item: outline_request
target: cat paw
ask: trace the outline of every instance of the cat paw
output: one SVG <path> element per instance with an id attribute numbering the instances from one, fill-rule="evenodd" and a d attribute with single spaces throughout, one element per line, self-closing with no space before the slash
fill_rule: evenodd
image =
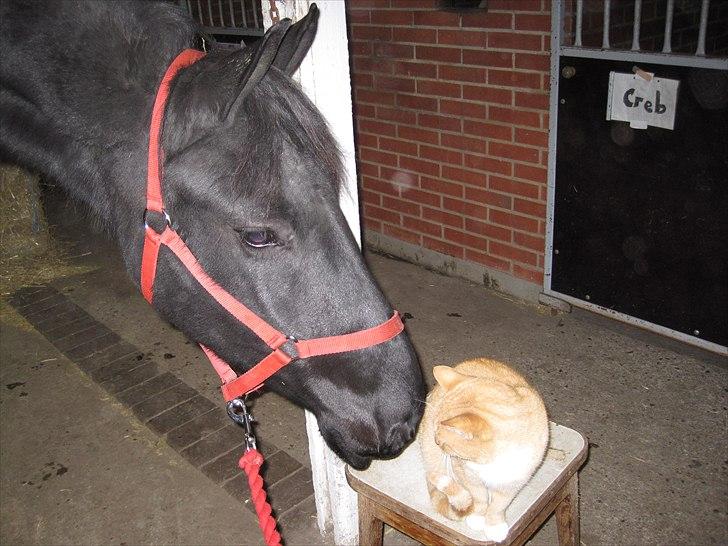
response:
<path id="1" fill-rule="evenodd" d="M 505 539 L 508 533 L 508 526 L 505 522 L 494 525 L 484 525 L 484 530 L 486 538 L 493 541 L 499 542 Z"/>
<path id="2" fill-rule="evenodd" d="M 465 522 L 467 526 L 476 531 L 481 531 L 485 530 L 486 526 L 486 521 L 483 516 L 475 515 L 470 515 L 465 518 Z"/>

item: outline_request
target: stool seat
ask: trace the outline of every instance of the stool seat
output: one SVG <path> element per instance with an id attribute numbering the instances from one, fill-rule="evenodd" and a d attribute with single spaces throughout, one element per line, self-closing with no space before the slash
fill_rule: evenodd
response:
<path id="1" fill-rule="evenodd" d="M 415 441 L 396 459 L 373 462 L 366 471 L 358 471 L 347 467 L 346 474 L 350 485 L 358 493 L 360 524 L 360 542 L 361 546 L 381 544 L 383 522 L 426 544 L 454 544 L 485 545 L 494 543 L 484 539 L 483 534 L 470 528 L 462 521 L 452 521 L 439 514 L 432 508 L 425 478 L 425 472 L 419 444 Z M 506 521 L 509 527 L 508 535 L 502 544 L 523 544 L 552 513 L 556 512 L 560 545 L 578 545 L 578 471 L 586 459 L 588 447 L 585 437 L 576 431 L 551 422 L 549 447 L 543 462 L 525 487 L 520 491 L 506 511 Z"/>

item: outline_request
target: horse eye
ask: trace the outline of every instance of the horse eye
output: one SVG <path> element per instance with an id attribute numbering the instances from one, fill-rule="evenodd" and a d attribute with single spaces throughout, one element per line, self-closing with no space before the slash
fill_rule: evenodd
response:
<path id="1" fill-rule="evenodd" d="M 279 243 L 275 233 L 273 231 L 266 229 L 252 229 L 243 231 L 242 234 L 243 241 L 249 246 L 255 248 L 262 248 L 272 246 L 277 246 Z"/>

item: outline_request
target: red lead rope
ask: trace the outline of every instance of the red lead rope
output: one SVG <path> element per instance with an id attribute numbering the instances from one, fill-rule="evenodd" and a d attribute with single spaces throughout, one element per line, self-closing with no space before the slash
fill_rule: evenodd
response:
<path id="1" fill-rule="evenodd" d="M 272 514 L 272 509 L 266 498 L 263 481 L 260 475 L 260 469 L 263 463 L 263 456 L 255 449 L 250 449 L 240 458 L 239 463 L 240 468 L 244 470 L 247 476 L 251 495 L 251 501 L 253 502 L 259 522 L 260 528 L 267 546 L 281 546 L 281 536 L 276 527 L 276 522 Z"/>

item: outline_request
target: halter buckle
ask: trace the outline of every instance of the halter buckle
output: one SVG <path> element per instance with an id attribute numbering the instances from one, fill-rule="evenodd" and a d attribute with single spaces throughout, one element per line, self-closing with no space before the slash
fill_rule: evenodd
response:
<path id="1" fill-rule="evenodd" d="M 288 335 L 285 342 L 280 345 L 277 349 L 283 352 L 290 358 L 292 362 L 299 359 L 300 357 L 296 344 L 299 340 L 294 336 Z"/>

